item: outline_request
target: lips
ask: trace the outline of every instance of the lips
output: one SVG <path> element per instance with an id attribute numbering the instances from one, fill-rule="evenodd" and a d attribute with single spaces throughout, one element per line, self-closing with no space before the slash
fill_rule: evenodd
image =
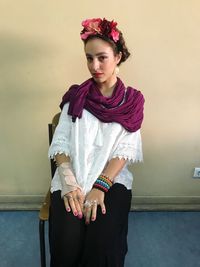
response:
<path id="1" fill-rule="evenodd" d="M 97 78 L 103 75 L 103 73 L 94 73 L 92 74 L 94 77 L 98 77 Z"/>

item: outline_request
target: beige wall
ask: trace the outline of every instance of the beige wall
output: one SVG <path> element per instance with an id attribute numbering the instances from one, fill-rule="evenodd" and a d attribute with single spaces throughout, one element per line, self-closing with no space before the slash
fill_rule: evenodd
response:
<path id="1" fill-rule="evenodd" d="M 49 163 L 47 157 L 48 144 L 47 135 L 47 125 L 55 113 L 59 111 L 58 105 L 65 90 L 72 83 L 78 83 L 88 78 L 88 73 L 85 63 L 82 44 L 79 37 L 81 28 L 80 24 L 83 19 L 90 17 L 104 17 L 117 20 L 126 38 L 128 46 L 132 53 L 131 59 L 121 67 L 120 76 L 126 83 L 142 90 L 146 98 L 145 111 L 145 118 L 142 131 L 144 154 L 144 164 L 134 165 L 133 169 L 135 174 L 134 191 L 136 202 L 160 200 L 165 199 L 170 203 L 170 198 L 175 202 L 179 199 L 184 202 L 197 201 L 200 193 L 200 180 L 192 179 L 193 168 L 200 165 L 200 125 L 199 121 L 200 113 L 200 74 L 200 33 L 199 29 L 200 21 L 200 2 L 196 0 L 150 0 L 108 1 L 102 0 L 100 4 L 91 0 L 77 1 L 60 0 L 56 1 L 20 0 L 16 3 L 10 0 L 0 0 L 0 120 L 1 124 L 0 135 L 0 201 L 19 201 L 23 199 L 39 199 L 47 190 L 50 178 Z"/>

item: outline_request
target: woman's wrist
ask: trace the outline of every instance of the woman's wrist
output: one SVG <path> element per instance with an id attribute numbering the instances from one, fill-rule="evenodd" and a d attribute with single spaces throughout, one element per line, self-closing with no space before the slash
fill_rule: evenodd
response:
<path id="1" fill-rule="evenodd" d="M 59 174 L 62 187 L 61 193 L 61 197 L 62 197 L 68 193 L 72 191 L 77 190 L 79 188 L 82 192 L 82 189 L 78 184 L 74 175 L 71 167 L 71 163 L 69 162 L 62 162 L 58 167 L 58 172 Z"/>
<path id="2" fill-rule="evenodd" d="M 66 163 L 70 163 L 70 157 L 65 155 L 64 153 L 60 154 L 56 154 L 54 157 L 54 158 L 56 162 L 57 167 L 59 167 L 61 164 Z"/>
<path id="3" fill-rule="evenodd" d="M 93 185 L 93 188 L 100 189 L 98 190 L 105 192 L 103 193 L 107 193 L 113 184 L 113 181 L 108 177 L 110 176 L 108 176 L 103 173 L 99 175 L 99 176 Z"/>

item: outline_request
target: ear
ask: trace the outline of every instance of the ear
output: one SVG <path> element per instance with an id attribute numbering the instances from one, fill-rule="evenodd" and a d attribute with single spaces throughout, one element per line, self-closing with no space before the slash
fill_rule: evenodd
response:
<path id="1" fill-rule="evenodd" d="M 117 66 L 120 61 L 122 57 L 122 52 L 119 52 L 116 56 L 116 60 Z"/>

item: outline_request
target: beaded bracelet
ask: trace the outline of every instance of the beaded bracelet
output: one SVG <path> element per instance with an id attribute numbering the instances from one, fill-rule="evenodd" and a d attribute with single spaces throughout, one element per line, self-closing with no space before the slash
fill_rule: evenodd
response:
<path id="1" fill-rule="evenodd" d="M 103 174 L 101 174 L 97 179 L 94 184 L 93 187 L 94 188 L 98 189 L 106 193 L 107 193 L 110 188 L 111 187 L 113 183 L 108 176 L 107 176 Z"/>

